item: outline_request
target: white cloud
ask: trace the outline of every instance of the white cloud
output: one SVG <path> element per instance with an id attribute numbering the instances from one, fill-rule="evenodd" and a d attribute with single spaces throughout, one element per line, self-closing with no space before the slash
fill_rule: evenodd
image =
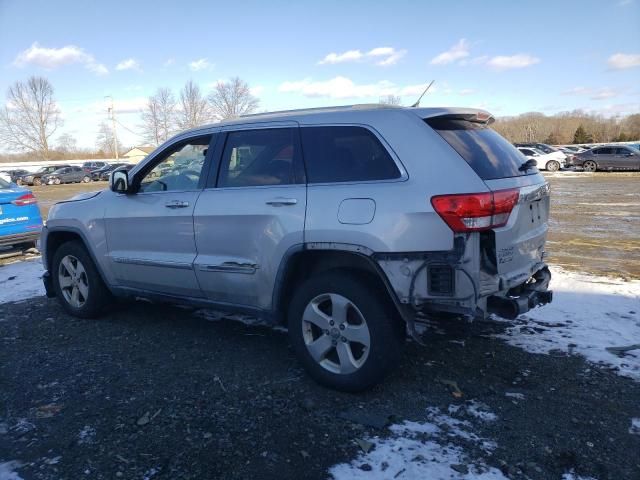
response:
<path id="1" fill-rule="evenodd" d="M 459 91 L 458 94 L 462 96 L 470 95 L 476 92 L 475 91 L 474 89 L 463 89 Z"/>
<path id="2" fill-rule="evenodd" d="M 602 100 L 612 98 L 620 95 L 624 93 L 624 89 L 615 89 L 607 87 L 596 89 L 580 86 L 561 92 L 565 95 L 572 95 L 589 96 L 593 100 Z"/>
<path id="3" fill-rule="evenodd" d="M 164 67 L 168 67 L 173 65 L 175 63 L 175 59 L 173 58 L 168 58 L 163 64 Z"/>
<path id="4" fill-rule="evenodd" d="M 389 95 L 412 96 L 419 95 L 425 89 L 425 84 L 400 86 L 388 81 L 380 81 L 375 83 L 363 84 L 357 84 L 350 79 L 342 76 L 338 76 L 325 81 L 314 81 L 308 78 L 300 81 L 292 81 L 284 82 L 279 86 L 278 91 L 285 93 L 297 93 L 307 97 L 320 97 L 336 99 L 342 99 L 351 98 L 355 99 L 364 98 L 377 98 Z"/>
<path id="5" fill-rule="evenodd" d="M 318 62 L 319 65 L 344 63 L 365 60 L 373 60 L 377 66 L 390 66 L 396 64 L 400 59 L 406 55 L 407 50 L 397 50 L 392 47 L 376 47 L 365 53 L 357 49 L 353 50 L 349 50 L 341 53 L 332 52 L 326 55 L 323 59 Z"/>
<path id="6" fill-rule="evenodd" d="M 59 48 L 49 48 L 40 46 L 38 42 L 34 42 L 29 48 L 19 53 L 13 63 L 15 66 L 22 67 L 29 65 L 34 65 L 48 70 L 52 70 L 66 65 L 75 64 L 83 64 L 90 71 L 98 75 L 103 75 L 108 73 L 107 67 L 97 62 L 92 55 L 88 54 L 81 48 L 74 45 L 69 45 Z"/>
<path id="7" fill-rule="evenodd" d="M 364 55 L 360 50 L 349 50 L 342 53 L 337 53 L 333 52 L 326 55 L 323 59 L 318 62 L 319 65 L 326 64 L 335 64 L 347 62 L 354 61 L 361 59 Z"/>
<path id="8" fill-rule="evenodd" d="M 510 56 L 496 56 L 489 59 L 486 63 L 489 66 L 498 70 L 502 70 L 522 68 L 531 66 L 540 62 L 539 58 L 526 54 L 518 54 Z"/>
<path id="9" fill-rule="evenodd" d="M 454 45 L 448 50 L 439 54 L 431 60 L 430 64 L 437 65 L 443 65 L 455 62 L 463 59 L 469 56 L 469 47 L 468 43 L 466 39 L 462 38 Z"/>
<path id="10" fill-rule="evenodd" d="M 395 65 L 400 59 L 406 55 L 407 51 L 403 50 L 396 51 L 393 49 L 387 49 L 392 51 L 386 57 L 376 63 L 376 65 L 381 66 L 388 66 Z M 369 55 L 378 56 L 380 55 L 373 55 L 373 50 L 367 54 Z"/>
<path id="11" fill-rule="evenodd" d="M 191 62 L 188 64 L 189 68 L 193 71 L 198 71 L 210 69 L 214 66 L 213 65 L 209 63 L 208 59 L 206 58 L 200 58 L 202 59 L 195 60 Z"/>
<path id="12" fill-rule="evenodd" d="M 607 62 L 610 68 L 615 69 L 626 69 L 640 66 L 640 54 L 633 54 L 617 53 L 610 56 Z"/>
<path id="13" fill-rule="evenodd" d="M 265 89 L 265 87 L 260 85 L 256 85 L 258 86 L 250 87 L 250 93 L 255 96 L 257 97 L 263 93 Z"/>
<path id="14" fill-rule="evenodd" d="M 118 63 L 116 67 L 116 70 L 120 71 L 129 70 L 133 70 L 141 72 L 142 71 L 140 65 L 138 61 L 132 58 L 128 58 Z"/>

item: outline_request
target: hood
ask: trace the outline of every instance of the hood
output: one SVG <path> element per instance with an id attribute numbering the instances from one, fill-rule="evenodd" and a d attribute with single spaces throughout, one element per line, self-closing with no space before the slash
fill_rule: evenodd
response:
<path id="1" fill-rule="evenodd" d="M 57 203 L 65 203 L 77 201 L 87 200 L 95 197 L 102 193 L 105 190 L 97 190 L 99 191 L 88 192 L 78 193 L 80 194 L 74 196 L 69 199 L 59 202 Z"/>

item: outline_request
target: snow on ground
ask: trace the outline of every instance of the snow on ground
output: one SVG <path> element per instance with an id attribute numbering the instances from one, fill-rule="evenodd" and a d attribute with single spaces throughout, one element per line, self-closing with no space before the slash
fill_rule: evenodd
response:
<path id="1" fill-rule="evenodd" d="M 547 353 L 556 350 L 583 355 L 589 361 L 614 367 L 619 374 L 640 381 L 640 281 L 628 281 L 571 272 L 553 268 L 551 288 L 554 292 L 553 302 L 543 307 L 535 309 L 520 317 L 500 337 L 509 343 L 534 353 Z"/>
<path id="2" fill-rule="evenodd" d="M 6 265 L 0 266 L 0 303 L 12 302 L 24 300 L 32 297 L 44 295 L 45 291 L 41 279 L 44 269 L 40 258 L 32 260 L 18 262 Z"/>
<path id="3" fill-rule="evenodd" d="M 578 476 L 580 475 L 575 474 L 572 469 L 572 471 L 568 472 L 563 475 L 561 480 L 597 480 L 592 477 Z"/>
<path id="4" fill-rule="evenodd" d="M 0 462 L 0 480 L 22 480 L 22 479 L 15 470 L 22 466 L 22 462 L 16 461 Z"/>
<path id="5" fill-rule="evenodd" d="M 469 402 L 464 405 L 451 405 L 448 409 L 449 414 L 443 413 L 440 409 L 433 407 L 427 408 L 427 422 L 406 421 L 389 428 L 391 435 L 383 439 L 377 437 L 366 439 L 371 445 L 371 450 L 361 453 L 354 461 L 333 466 L 329 472 L 335 480 L 352 479 L 421 478 L 435 480 L 455 478 L 468 480 L 475 479 L 487 480 L 507 478 L 498 469 L 488 466 L 482 458 L 470 458 L 466 452 L 468 448 L 475 447 L 481 449 L 488 458 L 496 447 L 495 442 L 479 437 L 474 431 L 474 425 L 468 420 L 455 417 L 461 415 L 479 422 L 498 418 L 479 403 Z"/>

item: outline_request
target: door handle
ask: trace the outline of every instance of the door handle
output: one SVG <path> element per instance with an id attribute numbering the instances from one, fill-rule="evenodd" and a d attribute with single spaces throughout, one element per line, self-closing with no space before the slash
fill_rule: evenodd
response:
<path id="1" fill-rule="evenodd" d="M 165 207 L 170 209 L 185 208 L 189 206 L 189 202 L 185 201 L 174 200 L 169 202 L 165 203 Z"/>
<path id="2" fill-rule="evenodd" d="M 268 205 L 275 206 L 284 206 L 293 205 L 297 204 L 297 199 L 293 198 L 288 198 L 279 197 L 266 201 L 267 206 Z"/>

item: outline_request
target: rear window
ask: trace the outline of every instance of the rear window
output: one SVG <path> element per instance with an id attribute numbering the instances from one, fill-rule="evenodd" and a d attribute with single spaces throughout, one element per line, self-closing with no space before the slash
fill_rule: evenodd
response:
<path id="1" fill-rule="evenodd" d="M 309 183 L 323 183 L 384 180 L 400 178 L 401 174 L 398 168 L 388 152 L 372 132 L 363 127 L 349 126 L 329 126 L 325 127 L 301 127 L 301 134 L 305 164 Z"/>
<path id="2" fill-rule="evenodd" d="M 0 189 L 5 189 L 10 188 L 11 184 L 4 180 L 5 179 L 0 178 Z"/>
<path id="3" fill-rule="evenodd" d="M 519 169 L 527 160 L 514 146 L 492 129 L 484 124 L 457 118 L 445 117 L 426 118 L 425 122 L 439 134 L 472 168 L 483 180 L 487 180 L 510 177 L 522 176 L 539 172 L 535 167 L 525 170 Z"/>

